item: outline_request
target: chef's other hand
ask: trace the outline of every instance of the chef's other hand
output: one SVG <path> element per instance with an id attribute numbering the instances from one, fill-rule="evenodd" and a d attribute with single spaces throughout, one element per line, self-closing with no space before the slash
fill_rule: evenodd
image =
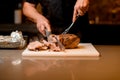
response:
<path id="1" fill-rule="evenodd" d="M 37 27 L 37 28 L 39 31 L 40 32 L 43 34 L 44 37 L 46 35 L 45 30 L 46 29 L 51 32 L 50 24 L 47 18 L 46 18 L 42 15 L 40 15 L 37 19 L 36 23 Z"/>
<path id="2" fill-rule="evenodd" d="M 77 0 L 75 6 L 74 7 L 73 18 L 72 22 L 73 21 L 74 23 L 78 15 L 79 16 L 83 16 L 86 12 L 87 11 L 88 11 L 89 4 L 89 0 Z"/>

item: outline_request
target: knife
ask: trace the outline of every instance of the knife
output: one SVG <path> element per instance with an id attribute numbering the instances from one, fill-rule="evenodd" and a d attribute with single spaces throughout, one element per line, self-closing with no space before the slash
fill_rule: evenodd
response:
<path id="1" fill-rule="evenodd" d="M 45 37 L 48 42 L 49 42 L 49 38 L 48 40 L 49 36 L 50 35 L 52 34 L 50 30 L 49 32 L 46 28 L 45 31 Z"/>

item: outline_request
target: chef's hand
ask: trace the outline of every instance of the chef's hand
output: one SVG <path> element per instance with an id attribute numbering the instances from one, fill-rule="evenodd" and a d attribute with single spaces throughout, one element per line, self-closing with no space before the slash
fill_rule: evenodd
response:
<path id="1" fill-rule="evenodd" d="M 45 29 L 48 29 L 46 30 L 51 31 L 50 25 L 48 19 L 46 18 L 36 10 L 36 5 L 28 2 L 24 2 L 23 7 L 23 13 L 27 18 L 28 16 L 28 20 L 29 19 L 34 22 L 35 22 L 37 27 L 40 33 L 41 32 L 45 37 Z"/>
<path id="2" fill-rule="evenodd" d="M 36 22 L 37 28 L 39 31 L 40 32 L 45 36 L 46 34 L 45 33 L 45 29 L 46 29 L 51 32 L 51 29 L 50 24 L 47 18 L 46 19 L 43 15 L 39 15 L 39 17 L 38 17 Z"/>
<path id="3" fill-rule="evenodd" d="M 73 21 L 74 23 L 78 15 L 79 16 L 83 16 L 86 12 L 87 11 L 88 11 L 89 4 L 89 0 L 77 0 L 75 6 L 74 7 L 73 18 L 72 22 Z"/>

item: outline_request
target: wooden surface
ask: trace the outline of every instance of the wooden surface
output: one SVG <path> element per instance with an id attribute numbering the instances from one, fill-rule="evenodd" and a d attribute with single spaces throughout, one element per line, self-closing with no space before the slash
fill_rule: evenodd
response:
<path id="1" fill-rule="evenodd" d="M 99 53 L 91 43 L 81 43 L 77 46 L 79 47 L 75 49 L 67 49 L 63 52 L 53 52 L 48 50 L 40 51 L 31 51 L 27 49 L 27 48 L 23 51 L 22 56 L 32 56 L 45 57 L 49 56 L 50 57 L 54 57 L 54 56 L 58 57 L 62 56 L 67 57 L 74 57 L 72 56 L 76 57 L 83 56 L 81 57 L 88 56 L 100 56 L 100 54 Z"/>

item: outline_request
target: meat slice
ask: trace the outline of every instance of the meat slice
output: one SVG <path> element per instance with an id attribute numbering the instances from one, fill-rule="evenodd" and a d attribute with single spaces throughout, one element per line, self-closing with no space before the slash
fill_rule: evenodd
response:
<path id="1" fill-rule="evenodd" d="M 45 41 L 44 42 L 44 43 L 37 41 L 32 41 L 34 42 L 30 42 L 27 47 L 29 50 L 33 51 L 40 50 L 44 50 L 48 49 L 49 44 Z"/>

